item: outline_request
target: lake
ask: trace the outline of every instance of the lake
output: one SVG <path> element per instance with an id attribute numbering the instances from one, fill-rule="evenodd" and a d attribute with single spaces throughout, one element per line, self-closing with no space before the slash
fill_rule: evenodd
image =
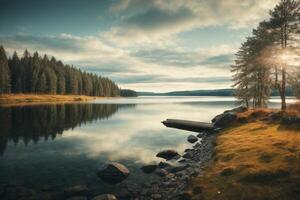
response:
<path id="1" fill-rule="evenodd" d="M 128 180 L 138 184 L 157 178 L 153 175 L 144 175 L 140 169 L 143 164 L 153 161 L 160 161 L 154 156 L 161 150 L 169 148 L 174 149 L 181 153 L 191 145 L 186 142 L 186 137 L 192 133 L 164 127 L 161 121 L 170 118 L 174 118 L 209 122 L 216 115 L 235 106 L 234 98 L 228 97 L 139 97 L 137 98 L 105 98 L 86 103 L 57 105 L 53 104 L 47 105 L 37 105 L 17 107 L 0 107 L 0 184 L 20 184 L 30 188 L 39 189 L 50 186 L 59 189 L 77 184 L 85 184 L 94 191 L 109 192 L 116 189 L 100 181 L 96 175 L 97 169 L 103 166 L 107 161 L 117 161 L 128 167 L 131 172 Z M 278 98 L 271 101 L 271 107 L 280 107 Z"/>

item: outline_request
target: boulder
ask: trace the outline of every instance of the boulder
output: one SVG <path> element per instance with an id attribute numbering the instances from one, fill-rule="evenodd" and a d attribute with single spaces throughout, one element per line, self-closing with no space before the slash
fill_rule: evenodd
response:
<path id="1" fill-rule="evenodd" d="M 149 174 L 155 171 L 157 167 L 157 164 L 155 163 L 151 164 L 150 164 L 142 166 L 141 169 L 144 173 Z"/>
<path id="2" fill-rule="evenodd" d="M 117 199 L 114 195 L 110 194 L 101 194 L 103 195 L 99 195 L 91 199 L 92 200 L 117 200 Z"/>
<path id="3" fill-rule="evenodd" d="M 87 186 L 83 185 L 74 185 L 76 186 L 72 186 L 64 189 L 64 192 L 66 196 L 84 195 L 86 195 L 88 193 L 88 189 Z"/>
<path id="4" fill-rule="evenodd" d="M 268 115 L 268 119 L 271 121 L 276 121 L 282 119 L 283 115 L 283 112 L 273 112 Z"/>
<path id="5" fill-rule="evenodd" d="M 298 123 L 299 125 L 300 121 L 300 116 L 284 116 L 283 118 L 282 116 L 281 123 L 285 125 L 297 124 Z"/>
<path id="6" fill-rule="evenodd" d="M 165 150 L 160 152 L 155 156 L 157 157 L 164 158 L 162 159 L 170 160 L 174 158 L 179 156 L 178 152 L 174 150 Z"/>
<path id="7" fill-rule="evenodd" d="M 220 127 L 226 127 L 230 125 L 234 122 L 235 122 L 237 118 L 237 114 L 233 112 L 225 112 L 222 114 L 218 115 L 214 118 L 213 118 L 212 122 L 213 122 L 215 126 Z"/>
<path id="8" fill-rule="evenodd" d="M 187 141 L 191 143 L 194 143 L 198 141 L 198 138 L 196 136 L 192 135 L 190 135 L 189 137 L 188 135 Z"/>
<path id="9" fill-rule="evenodd" d="M 100 179 L 107 183 L 112 184 L 116 184 L 123 181 L 124 180 L 129 176 L 130 172 L 125 166 L 119 163 L 113 162 L 111 163 L 110 163 L 103 169 L 99 170 L 97 174 Z"/>

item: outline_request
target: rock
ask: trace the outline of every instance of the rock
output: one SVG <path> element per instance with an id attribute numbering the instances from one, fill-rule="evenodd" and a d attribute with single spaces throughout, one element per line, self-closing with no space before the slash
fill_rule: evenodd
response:
<path id="1" fill-rule="evenodd" d="M 116 184 L 123 181 L 124 180 L 129 176 L 130 172 L 125 166 L 119 163 L 113 162 L 107 165 L 105 169 L 103 169 L 99 170 L 97 174 L 100 179 L 110 184 Z"/>
<path id="2" fill-rule="evenodd" d="M 176 172 L 182 171 L 188 168 L 189 166 L 189 164 L 186 164 L 182 165 L 176 166 L 172 168 L 171 169 L 172 174 L 173 173 L 178 173 Z"/>
<path id="3" fill-rule="evenodd" d="M 148 174 L 154 172 L 156 170 L 157 166 L 157 164 L 153 164 L 155 163 L 151 164 L 150 164 L 142 166 L 141 169 L 144 173 Z"/>
<path id="4" fill-rule="evenodd" d="M 117 200 L 117 198 L 112 194 L 101 194 L 103 195 L 99 195 L 91 199 L 92 200 Z"/>
<path id="5" fill-rule="evenodd" d="M 193 156 L 193 152 L 191 151 L 187 151 L 182 157 L 187 159 L 191 159 Z"/>
<path id="6" fill-rule="evenodd" d="M 248 108 L 244 106 L 241 106 L 227 111 L 224 112 L 226 113 L 227 112 L 242 113 L 247 111 L 248 109 Z"/>
<path id="7" fill-rule="evenodd" d="M 164 168 L 172 166 L 168 163 L 164 162 L 160 162 L 158 165 L 159 168 Z"/>
<path id="8" fill-rule="evenodd" d="M 87 200 L 87 197 L 81 196 L 73 196 L 75 197 L 71 197 L 66 200 Z"/>
<path id="9" fill-rule="evenodd" d="M 155 171 L 155 174 L 161 177 L 166 177 L 164 176 L 168 175 L 168 172 L 164 169 L 159 169 Z"/>
<path id="10" fill-rule="evenodd" d="M 194 143 L 198 141 L 198 138 L 196 136 L 192 135 L 190 135 L 189 137 L 188 135 L 187 141 L 191 143 Z"/>
<path id="11" fill-rule="evenodd" d="M 196 136 L 199 138 L 200 138 L 204 137 L 204 133 L 202 132 L 201 132 Z"/>
<path id="12" fill-rule="evenodd" d="M 194 151 L 194 149 L 190 149 L 188 148 L 183 151 L 185 152 Z"/>
<path id="13" fill-rule="evenodd" d="M 218 128 L 214 128 L 211 132 L 211 133 L 216 134 L 222 131 L 222 128 L 216 127 Z"/>
<path id="14" fill-rule="evenodd" d="M 158 157 L 163 158 L 167 160 L 169 160 L 175 158 L 177 156 L 179 156 L 178 152 L 177 152 L 174 150 L 165 150 L 160 152 L 155 156 Z"/>
<path id="15" fill-rule="evenodd" d="M 234 122 L 235 122 L 237 118 L 237 114 L 233 112 L 225 112 L 225 113 L 218 115 L 214 118 L 213 118 L 212 122 L 213 122 L 215 126 L 220 127 L 226 127 L 230 125 Z"/>
<path id="16" fill-rule="evenodd" d="M 283 116 L 283 112 L 273 112 L 268 115 L 268 119 L 271 121 L 275 121 L 280 120 Z"/>
<path id="17" fill-rule="evenodd" d="M 181 163 L 186 163 L 187 162 L 186 159 L 182 159 L 177 162 Z"/>
<path id="18" fill-rule="evenodd" d="M 200 143 L 196 143 L 193 147 L 195 149 L 199 148 L 201 145 Z"/>
<path id="19" fill-rule="evenodd" d="M 283 118 L 282 116 L 281 122 L 282 124 L 287 125 L 295 124 L 300 123 L 300 116 L 284 116 Z"/>
<path id="20" fill-rule="evenodd" d="M 84 195 L 86 195 L 88 192 L 88 188 L 84 185 L 74 185 L 76 186 L 69 187 L 64 189 L 64 192 L 66 196 Z"/>

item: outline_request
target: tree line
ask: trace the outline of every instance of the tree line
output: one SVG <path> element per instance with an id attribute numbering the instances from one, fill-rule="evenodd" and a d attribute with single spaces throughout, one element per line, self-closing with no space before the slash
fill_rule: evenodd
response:
<path id="1" fill-rule="evenodd" d="M 252 34 L 241 46 L 236 55 L 235 64 L 231 66 L 231 71 L 234 73 L 233 78 L 235 91 L 235 95 L 240 104 L 244 104 L 248 107 L 252 106 L 253 108 L 267 107 L 268 102 L 272 90 L 277 90 L 281 100 L 281 109 L 286 110 L 286 88 L 291 86 L 296 97 L 300 98 L 300 75 L 299 46 L 300 24 L 300 0 L 281 0 L 275 8 L 270 11 L 270 18 L 259 23 L 258 27 L 252 30 Z"/>
<path id="2" fill-rule="evenodd" d="M 21 59 L 15 51 L 12 56 L 8 58 L 2 45 L 0 48 L 0 94 L 9 93 L 25 93 L 48 94 L 72 94 L 77 95 L 100 96 L 107 96 L 112 97 L 120 95 L 120 90 L 116 83 L 109 79 L 95 74 L 84 72 L 72 66 L 67 65 L 53 57 L 50 58 L 46 55 L 40 56 L 37 51 L 32 55 L 26 50 L 25 50 Z"/>

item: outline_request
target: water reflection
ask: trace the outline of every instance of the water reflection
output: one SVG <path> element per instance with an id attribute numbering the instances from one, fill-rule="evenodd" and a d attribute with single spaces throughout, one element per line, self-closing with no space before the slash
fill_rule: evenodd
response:
<path id="1" fill-rule="evenodd" d="M 138 183 L 147 182 L 152 177 L 141 172 L 140 168 L 142 164 L 155 160 L 156 153 L 167 148 L 175 149 L 180 153 L 191 146 L 186 141 L 186 137 L 191 133 L 179 130 L 166 128 L 159 122 L 168 118 L 176 118 L 209 122 L 214 116 L 235 105 L 233 100 L 221 98 L 190 98 L 149 98 L 134 98 L 135 104 L 127 105 L 127 103 L 133 103 L 132 100 L 124 99 L 109 100 L 111 104 L 100 104 L 96 101 L 91 104 L 74 104 L 33 106 L 0 108 L 0 154 L 0 183 L 6 183 L 12 180 L 23 184 L 29 187 L 38 188 L 44 185 L 54 185 L 60 188 L 76 184 L 84 184 L 91 188 L 96 187 L 98 192 L 111 192 L 111 188 L 100 182 L 96 175 L 97 169 L 108 161 L 122 162 L 132 172 L 127 181 L 133 181 Z M 274 103 L 275 108 L 281 104 Z M 165 102 L 164 105 L 158 102 Z"/>
<path id="2" fill-rule="evenodd" d="M 11 140 L 17 145 L 21 140 L 26 145 L 30 142 L 36 143 L 41 139 L 47 140 L 51 139 L 51 140 L 55 139 L 58 134 L 61 135 L 65 130 L 72 129 L 83 124 L 97 120 L 107 119 L 113 115 L 117 111 L 120 106 L 116 105 L 84 104 L 64 104 L 60 105 L 27 106 L 21 107 L 0 107 L 0 155 L 3 155 L 8 141 Z"/>

